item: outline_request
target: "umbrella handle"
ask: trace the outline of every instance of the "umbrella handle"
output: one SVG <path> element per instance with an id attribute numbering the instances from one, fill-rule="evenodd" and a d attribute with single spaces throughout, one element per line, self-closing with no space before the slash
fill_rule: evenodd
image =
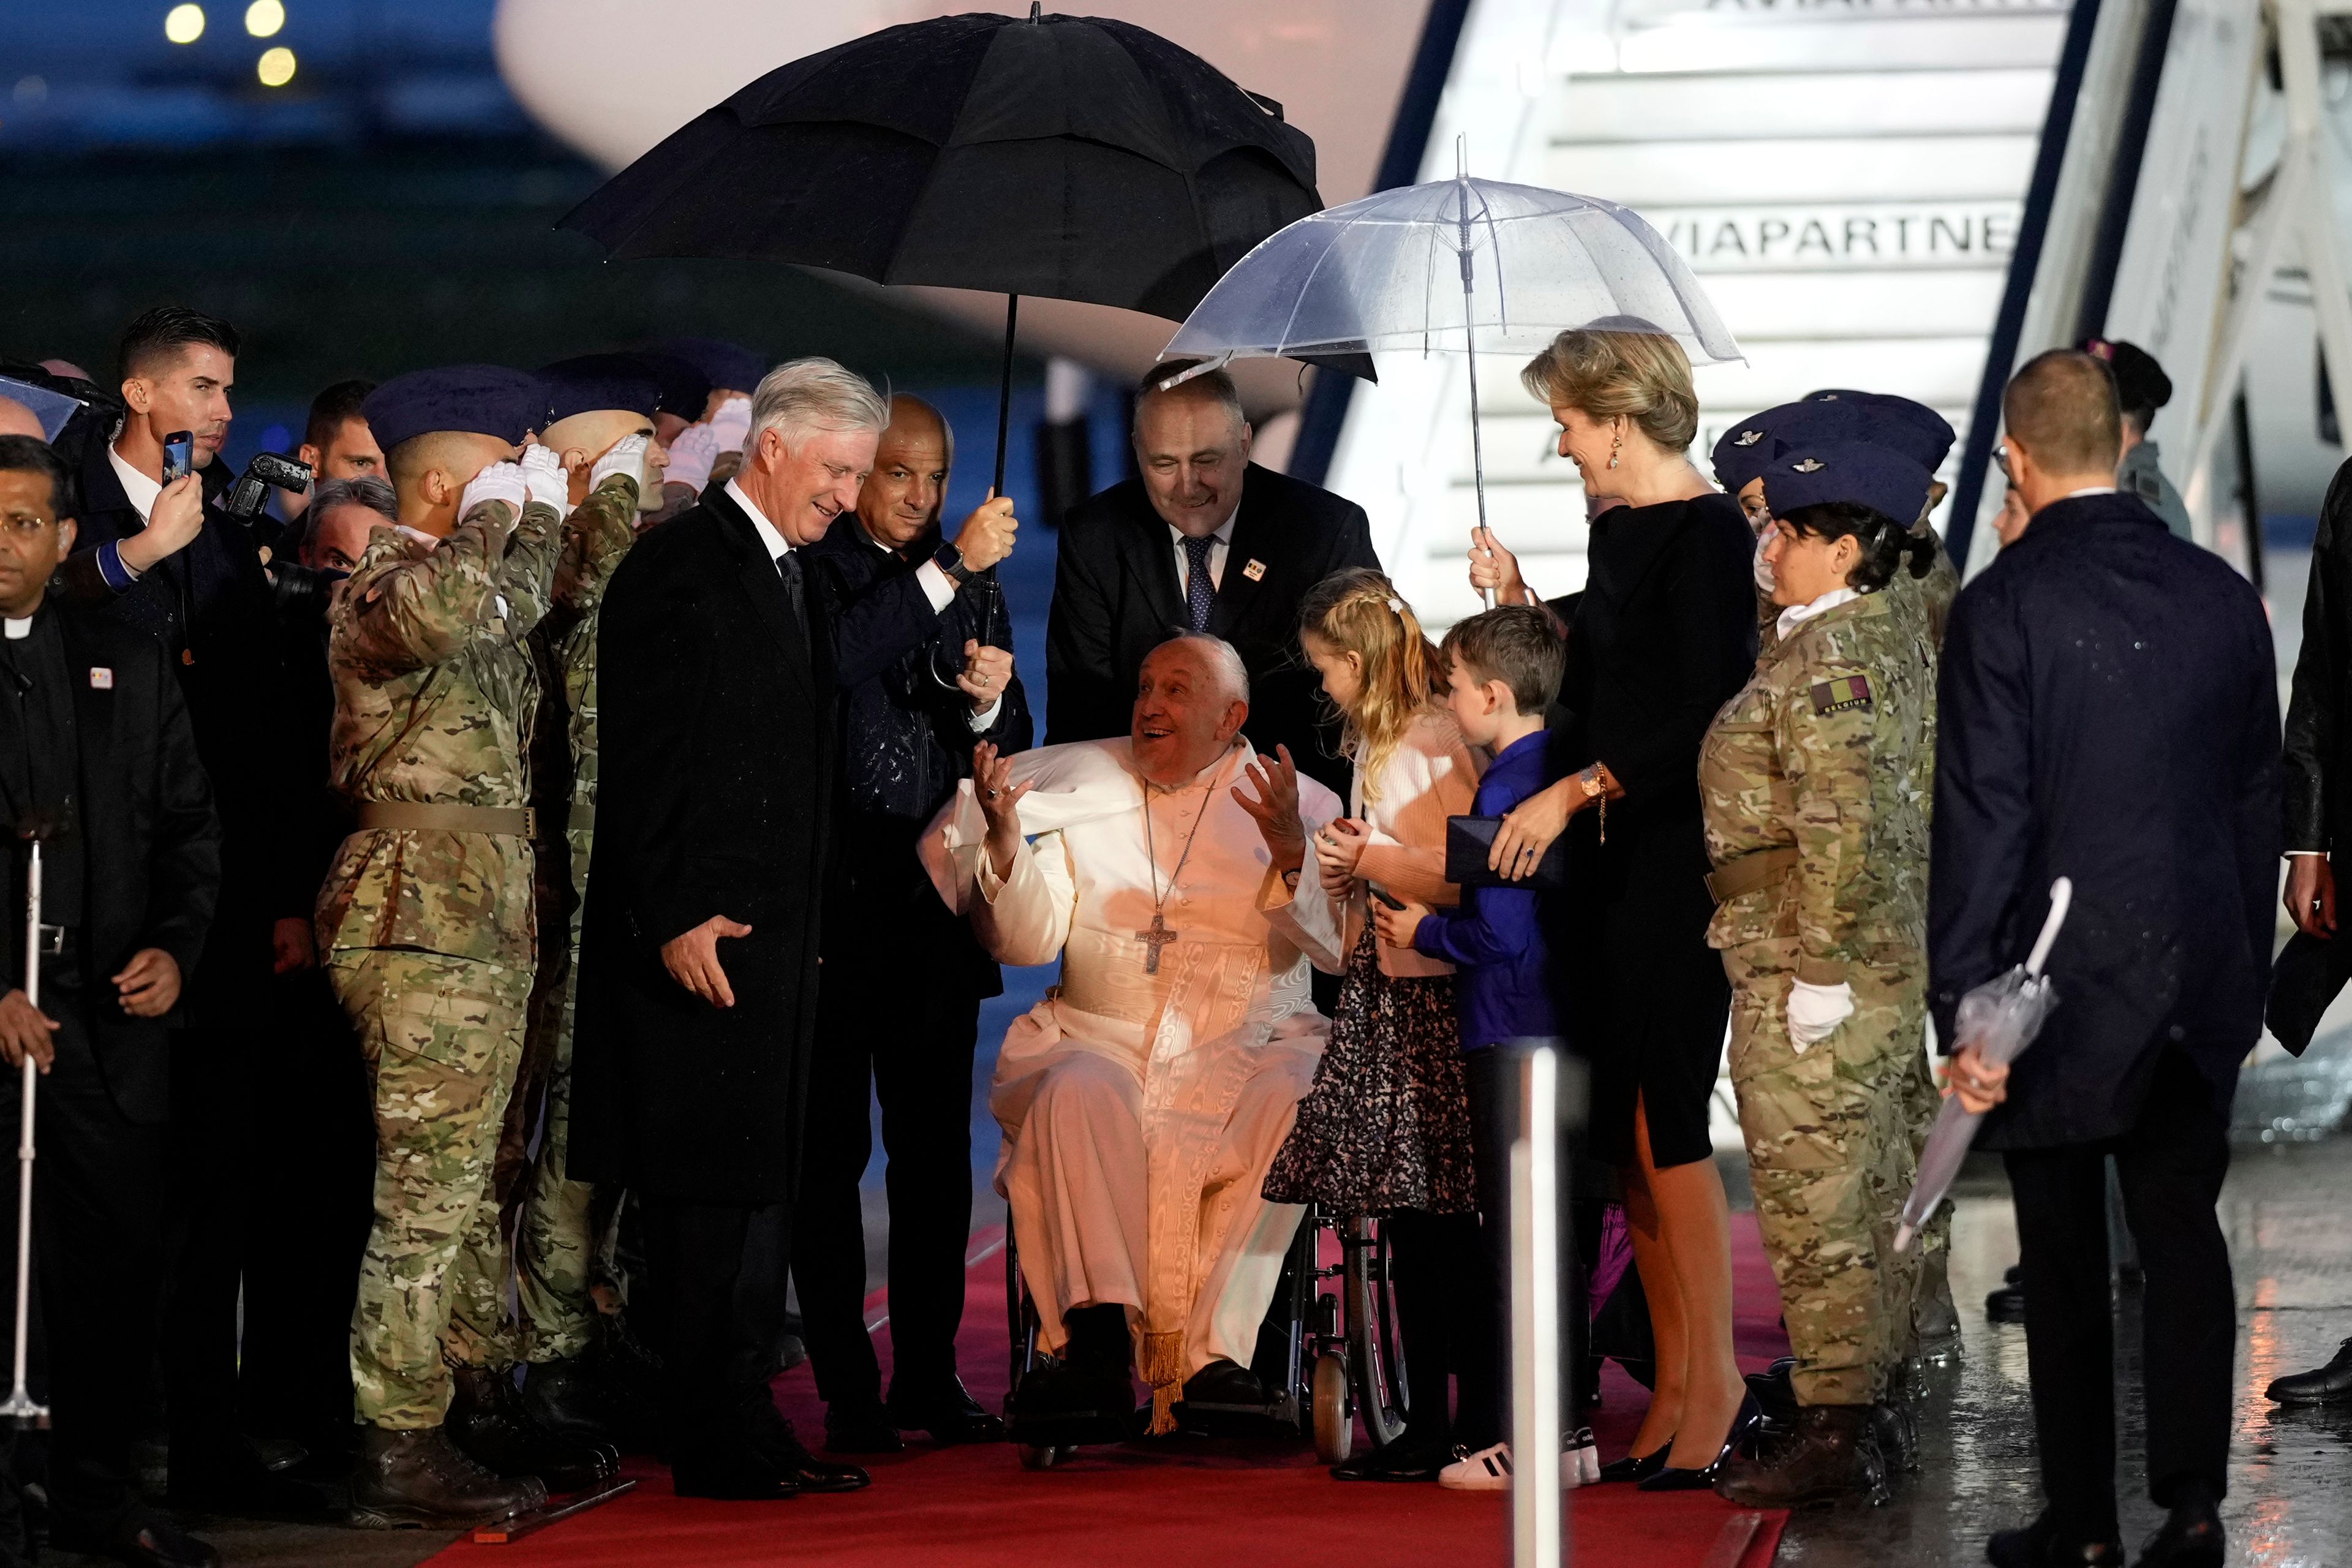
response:
<path id="1" fill-rule="evenodd" d="M 2027 962 L 2026 970 L 2030 976 L 2039 977 L 2067 915 L 2071 903 L 2072 879 L 2062 876 L 2053 882 L 2051 891 L 2051 908 Z"/>

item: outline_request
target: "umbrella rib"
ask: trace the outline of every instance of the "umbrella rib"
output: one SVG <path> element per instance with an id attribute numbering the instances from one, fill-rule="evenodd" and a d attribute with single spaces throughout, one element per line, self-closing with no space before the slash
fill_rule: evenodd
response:
<path id="1" fill-rule="evenodd" d="M 1293 304 L 1273 349 L 1278 354 L 1285 353 L 1290 344 L 1292 332 L 1297 314 L 1304 305 L 1308 292 L 1325 263 L 1337 248 L 1339 237 L 1335 236 L 1332 243 L 1326 246 L 1297 290 Z M 1353 219 L 1341 226 L 1343 236 L 1346 226 L 1351 226 Z"/>

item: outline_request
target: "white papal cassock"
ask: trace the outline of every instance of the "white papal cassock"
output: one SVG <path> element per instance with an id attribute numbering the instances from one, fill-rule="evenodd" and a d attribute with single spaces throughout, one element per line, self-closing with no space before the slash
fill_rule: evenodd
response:
<path id="1" fill-rule="evenodd" d="M 1001 882 L 982 852 L 985 826 L 968 779 L 927 832 L 921 852 L 943 897 L 971 918 L 982 942 L 1000 963 L 1036 965 L 1062 954 L 1061 984 L 1009 1030 L 997 1059 L 990 1105 L 1004 1133 L 995 1184 L 1009 1203 L 1024 1276 L 1038 1304 L 1046 1347 L 1060 1350 L 1066 1310 L 1114 1302 L 1129 1307 L 1161 1426 L 1180 1383 L 1219 1356 L 1247 1365 L 1301 1209 L 1262 1201 L 1264 1177 L 1312 1079 L 1328 1026 L 1309 999 L 1307 962 L 1265 912 L 1290 901 L 1255 821 L 1232 795 L 1254 753 L 1243 741 L 1186 786 L 1151 789 L 1147 841 L 1144 789 L 1126 739 L 1051 746 L 1011 758 L 1013 783 L 1035 782 L 1019 805 L 1027 847 Z M 1299 808 L 1308 834 L 1340 813 L 1332 792 L 1302 776 Z M 1168 931 L 1156 974 L 1149 969 L 1155 879 Z"/>

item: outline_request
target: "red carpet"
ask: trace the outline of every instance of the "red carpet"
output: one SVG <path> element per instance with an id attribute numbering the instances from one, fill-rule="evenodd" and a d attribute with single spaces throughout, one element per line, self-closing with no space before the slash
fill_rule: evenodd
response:
<path id="1" fill-rule="evenodd" d="M 916 1563 L 972 1568 L 1097 1568 L 1098 1564 L 1271 1563 L 1286 1568 L 1371 1568 L 1381 1564 L 1502 1563 L 1508 1559 L 1507 1498 L 1434 1488 L 1334 1483 L 1298 1445 L 1248 1446 L 1183 1439 L 1091 1450 L 1049 1472 L 1023 1472 L 1007 1446 L 939 1449 L 919 1443 L 903 1455 L 866 1459 L 876 1484 L 861 1493 L 757 1506 L 676 1499 L 658 1466 L 633 1464 L 638 1491 L 509 1546 L 457 1545 L 431 1559 L 434 1564 L 557 1564 L 580 1568 L 828 1563 L 854 1568 Z M 1707 1493 L 1650 1496 L 1616 1485 L 1570 1493 L 1572 1558 L 1613 1568 L 1766 1568 L 1775 1552 L 1784 1516 L 1747 1516 Z M 998 1408 L 1007 1383 L 1003 1257 L 986 1235 L 977 1238 L 961 1347 L 964 1378 L 982 1403 Z M 1784 1352 L 1775 1289 L 1748 1215 L 1734 1215 L 1740 1357 L 1752 1369 Z M 1611 1364 L 1596 1424 L 1604 1457 L 1616 1457 L 1637 1426 L 1645 1393 Z M 805 1366 L 777 1380 L 778 1402 L 806 1437 L 823 1433 L 822 1409 Z"/>

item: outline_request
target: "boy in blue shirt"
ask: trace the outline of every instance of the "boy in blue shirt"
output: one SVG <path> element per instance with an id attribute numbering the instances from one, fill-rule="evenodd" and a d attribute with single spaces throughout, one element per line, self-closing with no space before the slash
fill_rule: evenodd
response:
<path id="1" fill-rule="evenodd" d="M 1473 1375 L 1465 1370 L 1457 1431 L 1467 1453 L 1440 1474 L 1442 1484 L 1462 1489 L 1503 1489 L 1509 1485 L 1511 1465 L 1502 1394 L 1507 1384 L 1509 1231 L 1507 1221 L 1508 1115 L 1502 1043 L 1559 1035 L 1538 906 L 1539 894 L 1528 886 L 1464 887 L 1459 905 L 1451 910 L 1374 904 L 1381 938 L 1455 964 L 1481 1215 L 1481 1237 L 1490 1268 L 1476 1307 L 1491 1326 L 1493 1349 L 1477 1379 L 1494 1378 L 1492 1397 L 1473 1397 Z M 1460 622 L 1446 635 L 1441 651 L 1449 672 L 1445 699 L 1466 743 L 1493 756 L 1474 796 L 1475 815 L 1498 817 L 1552 783 L 1545 714 L 1561 681 L 1565 642 L 1549 613 L 1537 606 L 1505 606 Z M 1598 1478 L 1589 1433 L 1579 1434 L 1561 1468 L 1565 1485 Z M 1568 1350 L 1583 1337 L 1563 1321 Z M 1491 1418 L 1491 1430 L 1476 1431 L 1474 1421 Z"/>

